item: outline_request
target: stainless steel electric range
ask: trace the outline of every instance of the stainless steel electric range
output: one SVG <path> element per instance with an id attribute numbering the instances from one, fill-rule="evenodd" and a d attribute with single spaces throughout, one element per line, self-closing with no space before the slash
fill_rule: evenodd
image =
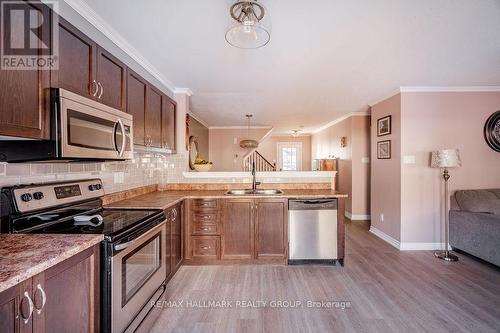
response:
<path id="1" fill-rule="evenodd" d="M 164 211 L 157 210 L 105 209 L 101 203 L 104 192 L 102 182 L 98 179 L 48 184 L 6 187 L 1 190 L 0 206 L 1 232 L 10 233 L 103 234 L 104 240 L 101 244 L 101 290 L 102 332 L 133 332 L 147 316 L 152 309 L 150 305 L 162 298 L 165 290 L 166 270 L 166 258 L 164 254 L 166 243 L 166 228 Z"/>

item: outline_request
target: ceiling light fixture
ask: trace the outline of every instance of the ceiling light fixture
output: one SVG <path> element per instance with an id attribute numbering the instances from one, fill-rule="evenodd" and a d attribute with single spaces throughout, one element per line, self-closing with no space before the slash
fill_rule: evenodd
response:
<path id="1" fill-rule="evenodd" d="M 227 42 L 234 47 L 245 49 L 255 49 L 265 46 L 270 40 L 270 31 L 263 22 L 266 12 L 265 8 L 255 0 L 249 1 L 238 1 L 230 7 L 231 25 L 227 31 L 225 37 Z"/>
<path id="2" fill-rule="evenodd" d="M 247 131 L 247 139 L 243 140 L 240 141 L 240 147 L 243 148 L 252 149 L 257 148 L 259 144 L 258 141 L 251 139 L 250 138 L 250 122 L 253 115 L 249 114 L 247 116 L 246 114 L 248 126 Z"/>
<path id="3" fill-rule="evenodd" d="M 294 137 L 298 137 L 299 135 L 300 130 L 293 130 L 292 133 L 293 138 Z"/>

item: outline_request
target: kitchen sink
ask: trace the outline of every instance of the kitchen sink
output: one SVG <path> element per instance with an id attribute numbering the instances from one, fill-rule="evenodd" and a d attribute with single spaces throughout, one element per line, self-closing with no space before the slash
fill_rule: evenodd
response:
<path id="1" fill-rule="evenodd" d="M 256 195 L 282 195 L 283 193 L 284 192 L 278 189 L 258 189 L 254 190 L 250 189 L 233 189 L 235 190 L 230 190 L 225 193 L 225 195 L 237 196 Z"/>

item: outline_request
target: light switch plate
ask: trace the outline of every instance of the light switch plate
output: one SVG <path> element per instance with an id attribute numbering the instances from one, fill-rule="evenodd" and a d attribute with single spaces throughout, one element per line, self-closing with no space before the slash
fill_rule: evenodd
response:
<path id="1" fill-rule="evenodd" d="M 414 155 L 405 155 L 403 158 L 403 163 L 406 164 L 414 164 L 416 163 L 416 159 Z"/>
<path id="2" fill-rule="evenodd" d="M 362 163 L 365 164 L 369 164 L 370 160 L 370 158 L 368 157 L 363 157 L 361 160 Z"/>

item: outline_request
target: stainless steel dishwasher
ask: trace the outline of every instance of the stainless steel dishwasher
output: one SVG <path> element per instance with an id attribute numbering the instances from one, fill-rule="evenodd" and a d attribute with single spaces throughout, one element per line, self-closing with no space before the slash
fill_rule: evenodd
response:
<path id="1" fill-rule="evenodd" d="M 305 200 L 291 199 L 289 202 L 289 264 L 331 264 L 335 265 L 338 258 L 337 253 L 337 199 L 309 199 Z"/>

